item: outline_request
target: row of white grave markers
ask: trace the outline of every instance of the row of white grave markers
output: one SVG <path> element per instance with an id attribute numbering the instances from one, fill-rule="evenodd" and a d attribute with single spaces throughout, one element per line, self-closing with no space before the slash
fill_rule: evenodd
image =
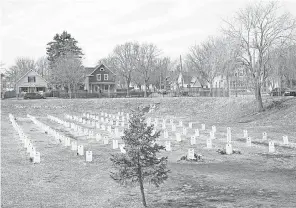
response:
<path id="1" fill-rule="evenodd" d="M 113 141 L 113 145 L 112 147 L 113 149 L 117 149 L 118 147 L 118 140 L 114 139 Z M 109 142 L 109 140 L 107 136 L 104 136 L 103 142 L 104 144 L 108 144 Z M 100 134 L 96 134 L 96 140 L 100 140 L 102 139 L 102 135 Z M 121 136 L 121 134 L 119 134 L 118 128 L 115 128 L 115 136 Z M 80 148 L 83 148 L 79 146 L 78 147 L 78 154 L 80 155 L 82 154 Z M 91 154 L 91 153 L 86 151 L 86 157 L 89 157 L 87 156 Z M 125 153 L 123 152 L 125 152 L 121 147 L 121 152 Z M 56 119 L 58 118 L 54 119 L 54 120 L 58 120 Z M 64 122 L 59 122 L 62 123 Z M 89 160 L 88 158 L 87 160 Z"/>
<path id="2" fill-rule="evenodd" d="M 26 152 L 30 154 L 30 158 L 33 158 L 33 163 L 40 163 L 40 152 L 37 152 L 35 147 L 33 145 L 32 141 L 26 136 L 21 128 L 17 123 L 15 120 L 14 116 L 11 114 L 9 114 L 9 117 L 12 124 L 14 128 L 18 133 L 20 139 L 23 144 L 24 142 L 24 148 L 28 149 L 27 150 Z"/>
<path id="3" fill-rule="evenodd" d="M 96 128 L 104 131 L 108 130 L 107 131 L 111 134 L 116 138 L 118 138 L 124 135 L 123 129 L 121 132 L 119 129 L 119 127 L 115 126 L 114 130 L 112 129 L 112 125 L 108 125 L 106 130 L 106 128 L 106 126 L 102 124 L 101 126 L 99 122 L 94 122 L 96 123 L 91 126 L 96 126 Z M 95 136 L 97 141 L 99 141 L 100 140 L 102 136 L 100 134 L 96 134 Z M 89 130 L 90 134 L 89 132 L 89 137 L 94 137 L 93 131 Z M 69 115 L 66 115 L 68 116 L 66 117 L 71 119 Z M 86 129 L 85 131 L 87 131 Z"/>
<path id="4" fill-rule="evenodd" d="M 53 135 L 57 140 L 61 140 L 64 144 L 64 146 L 69 147 L 67 146 L 71 147 L 71 150 L 76 151 L 77 151 L 78 155 L 84 155 L 83 145 L 77 145 L 77 141 L 72 141 L 71 143 L 71 139 L 68 137 L 61 135 L 60 133 L 46 125 L 37 120 L 35 117 L 28 115 L 28 116 L 36 125 L 40 127 L 44 130 L 48 132 L 48 134 Z M 48 115 L 48 119 L 49 118 L 54 121 L 58 121 L 61 124 L 69 126 L 66 123 L 61 120 L 58 120 L 58 118 Z M 86 162 L 90 160 L 86 158 Z M 89 158 L 89 154 L 85 154 L 88 155 Z"/>

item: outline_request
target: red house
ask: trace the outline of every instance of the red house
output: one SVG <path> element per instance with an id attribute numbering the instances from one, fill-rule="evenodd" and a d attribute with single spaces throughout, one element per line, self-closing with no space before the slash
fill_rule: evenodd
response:
<path id="1" fill-rule="evenodd" d="M 85 87 L 86 90 L 91 93 L 100 92 L 115 92 L 116 90 L 116 85 L 115 81 L 116 79 L 116 74 L 103 64 L 102 64 L 95 67 L 87 67 L 85 68 L 86 72 Z"/>

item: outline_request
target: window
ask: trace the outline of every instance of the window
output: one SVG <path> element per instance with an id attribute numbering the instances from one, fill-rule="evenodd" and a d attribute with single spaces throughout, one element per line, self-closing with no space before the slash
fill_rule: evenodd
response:
<path id="1" fill-rule="evenodd" d="M 36 80 L 35 76 L 28 76 L 28 82 L 36 82 Z"/>
<path id="2" fill-rule="evenodd" d="M 105 90 L 108 90 L 108 85 L 105 85 Z"/>
<path id="3" fill-rule="evenodd" d="M 99 74 L 95 75 L 97 76 L 97 80 L 100 81 L 101 81 L 101 74 Z"/>
<path id="4" fill-rule="evenodd" d="M 100 71 L 104 71 L 104 69 L 102 68 L 100 68 Z"/>
<path id="5" fill-rule="evenodd" d="M 104 80 L 108 80 L 108 74 L 104 74 Z"/>

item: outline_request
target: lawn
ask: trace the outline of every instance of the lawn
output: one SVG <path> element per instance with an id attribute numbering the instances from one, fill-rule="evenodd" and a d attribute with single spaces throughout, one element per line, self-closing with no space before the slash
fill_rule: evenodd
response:
<path id="1" fill-rule="evenodd" d="M 110 178 L 109 173 L 111 169 L 110 154 L 121 151 L 112 148 L 112 142 L 105 146 L 94 138 L 79 136 L 71 129 L 52 121 L 47 118 L 48 114 L 67 121 L 65 114 L 80 116 L 84 113 L 100 115 L 101 112 L 116 114 L 120 111 L 127 113 L 141 105 L 157 103 L 159 107 L 146 116 L 160 119 L 174 119 L 176 125 L 181 119 L 186 127 L 189 122 L 193 122 L 193 129 L 188 129 L 188 134 L 182 137 L 182 142 L 177 142 L 167 121 L 167 125 L 172 145 L 172 151 L 161 153 L 168 157 L 170 173 L 168 180 L 158 188 L 145 184 L 145 190 L 148 207 L 242 207 L 296 207 L 296 98 L 278 98 L 264 97 L 264 105 L 268 108 L 262 113 L 256 113 L 253 97 L 241 97 L 239 98 L 180 98 L 86 99 L 2 100 L 1 116 L 1 199 L 2 207 L 22 208 L 27 207 L 33 208 L 38 207 L 123 207 L 136 208 L 141 207 L 141 197 L 139 188 L 121 187 Z M 27 114 L 35 116 L 38 120 L 83 145 L 85 149 L 93 151 L 93 163 L 85 162 L 85 157 L 77 155 L 70 147 L 66 147 L 55 139 L 52 135 L 47 134 L 36 125 L 28 118 Z M 41 164 L 34 164 L 29 161 L 29 156 L 9 120 L 9 112 L 16 116 L 16 121 L 30 138 L 41 155 Z M 219 154 L 217 150 L 226 147 L 226 127 L 232 127 L 232 142 L 233 148 L 238 150 L 243 154 L 223 155 Z M 203 160 L 198 162 L 191 162 L 179 161 L 180 157 L 187 154 L 188 148 L 194 148 L 195 152 L 202 155 Z M 216 137 L 213 141 L 213 149 L 206 148 L 206 143 L 212 124 L 217 127 Z M 206 130 L 201 132 L 194 146 L 190 145 L 190 136 L 194 134 L 194 129 L 200 129 L 202 124 L 206 124 Z M 268 153 L 268 140 L 262 140 L 262 132 L 267 132 L 268 138 L 275 142 L 276 153 Z M 247 148 L 243 134 L 245 128 L 252 139 L 253 146 Z M 290 145 L 282 145 L 282 135 L 288 135 Z M 162 144 L 167 140 L 161 136 L 158 142 Z M 88 128 L 87 125 L 71 120 L 72 122 Z M 100 130 L 94 129 L 96 133 L 108 134 Z M 181 132 L 182 128 L 178 127 L 177 131 Z"/>

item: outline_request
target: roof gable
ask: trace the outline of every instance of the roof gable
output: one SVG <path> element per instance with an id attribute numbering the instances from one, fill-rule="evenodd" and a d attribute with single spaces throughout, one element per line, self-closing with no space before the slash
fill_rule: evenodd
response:
<path id="1" fill-rule="evenodd" d="M 93 74 L 96 70 L 100 68 L 104 68 L 106 71 L 110 71 L 114 76 L 116 74 L 108 68 L 108 67 L 103 64 L 101 64 L 95 67 L 85 67 L 86 72 L 86 76 L 93 76 Z"/>
<path id="2" fill-rule="evenodd" d="M 23 76 L 16 81 L 17 84 L 19 81 L 20 81 L 31 72 L 33 72 L 34 76 L 37 76 L 44 80 L 47 84 L 48 83 L 47 80 L 46 80 L 34 70 L 30 69 L 32 70 L 27 71 Z"/>

